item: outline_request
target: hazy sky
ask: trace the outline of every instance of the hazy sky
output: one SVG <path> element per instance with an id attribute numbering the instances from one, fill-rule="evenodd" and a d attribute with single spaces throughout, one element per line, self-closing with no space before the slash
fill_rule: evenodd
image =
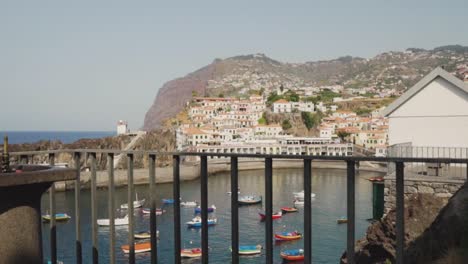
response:
<path id="1" fill-rule="evenodd" d="M 453 1 L 390 1 L 386 0 L 304 1 L 240 1 L 115 1 L 42 1 L 0 0 L 0 130 L 114 130 L 117 119 L 127 119 L 131 128 L 141 128 L 145 113 L 152 103 L 157 92 L 164 82 L 184 75 L 211 62 L 215 58 L 224 58 L 241 54 L 262 53 L 280 61 L 297 62 L 334 58 L 345 55 L 370 57 L 387 50 L 403 50 L 409 47 L 431 48 L 448 44 L 468 45 L 467 21 L 468 15 L 468 4 L 467 0 Z"/>

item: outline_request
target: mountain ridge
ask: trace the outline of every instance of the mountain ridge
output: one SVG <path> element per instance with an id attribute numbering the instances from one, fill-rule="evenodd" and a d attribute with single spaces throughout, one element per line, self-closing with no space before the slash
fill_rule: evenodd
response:
<path id="1" fill-rule="evenodd" d="M 288 88 L 330 85 L 342 85 L 353 88 L 374 86 L 384 89 L 390 88 L 403 89 L 409 88 L 418 80 L 437 66 L 444 66 L 445 70 L 453 71 L 458 64 L 468 63 L 468 46 L 456 45 L 445 45 L 429 50 L 417 48 L 409 48 L 404 51 L 390 51 L 381 53 L 371 58 L 352 57 L 348 55 L 329 60 L 309 61 L 298 63 L 281 62 L 271 58 L 262 53 L 232 56 L 224 59 L 216 58 L 213 62 L 186 75 L 166 82 L 158 91 L 155 99 L 145 116 L 143 129 L 149 131 L 160 127 L 165 120 L 173 117 L 183 109 L 188 101 L 195 95 L 201 96 L 238 95 L 249 89 L 272 88 L 282 85 Z"/>

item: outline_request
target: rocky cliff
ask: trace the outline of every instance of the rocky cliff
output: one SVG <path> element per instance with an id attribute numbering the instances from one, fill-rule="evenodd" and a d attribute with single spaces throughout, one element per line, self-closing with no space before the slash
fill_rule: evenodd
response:
<path id="1" fill-rule="evenodd" d="M 414 194 L 405 200 L 405 263 L 446 264 L 468 263 L 468 184 L 465 184 L 447 203 L 446 198 L 437 197 L 430 194 Z M 356 243 L 356 262 L 361 264 L 390 263 L 395 263 L 396 241 L 396 210 L 391 210 L 385 217 L 371 225 L 366 232 L 366 236 Z M 344 253 L 341 259 L 341 263 L 347 263 Z"/>
<path id="2" fill-rule="evenodd" d="M 403 52 L 385 52 L 372 58 L 366 59 L 348 56 L 332 60 L 298 63 L 285 63 L 274 60 L 262 54 L 239 56 L 223 59 L 216 59 L 211 64 L 185 76 L 168 82 L 159 90 L 153 104 L 146 114 L 143 128 L 148 131 L 160 127 L 165 119 L 171 118 L 181 111 L 186 103 L 195 95 L 201 96 L 236 95 L 249 89 L 277 89 L 282 85 L 287 88 L 294 88 L 338 84 L 353 88 L 372 86 L 383 89 L 390 88 L 405 89 L 411 86 L 423 76 L 439 65 L 452 72 L 458 64 L 468 64 L 468 47 L 454 45 L 436 48 L 432 50 L 416 49 L 409 49 Z"/>

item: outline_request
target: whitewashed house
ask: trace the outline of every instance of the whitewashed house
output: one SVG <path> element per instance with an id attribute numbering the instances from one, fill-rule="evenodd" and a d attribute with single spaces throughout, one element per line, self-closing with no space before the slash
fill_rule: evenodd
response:
<path id="1" fill-rule="evenodd" d="M 273 103 L 273 112 L 276 113 L 290 113 L 292 112 L 292 108 L 291 103 L 284 99 L 279 99 Z"/>
<path id="2" fill-rule="evenodd" d="M 411 146 L 434 147 L 461 147 L 468 148 L 468 85 L 462 81 L 441 68 L 436 68 L 411 88 L 403 94 L 383 111 L 383 115 L 389 118 L 389 130 L 388 139 L 390 145 L 403 144 L 411 144 Z"/>

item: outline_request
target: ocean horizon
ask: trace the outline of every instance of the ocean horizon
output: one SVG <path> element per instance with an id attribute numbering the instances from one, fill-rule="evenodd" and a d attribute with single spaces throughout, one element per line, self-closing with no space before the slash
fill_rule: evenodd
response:
<path id="1" fill-rule="evenodd" d="M 3 144 L 3 136 L 7 135 L 8 137 L 9 144 L 13 144 L 34 143 L 45 140 L 48 141 L 60 141 L 66 144 L 72 143 L 80 139 L 93 139 L 107 137 L 116 135 L 116 132 L 112 131 L 0 131 L 1 139 Z"/>

